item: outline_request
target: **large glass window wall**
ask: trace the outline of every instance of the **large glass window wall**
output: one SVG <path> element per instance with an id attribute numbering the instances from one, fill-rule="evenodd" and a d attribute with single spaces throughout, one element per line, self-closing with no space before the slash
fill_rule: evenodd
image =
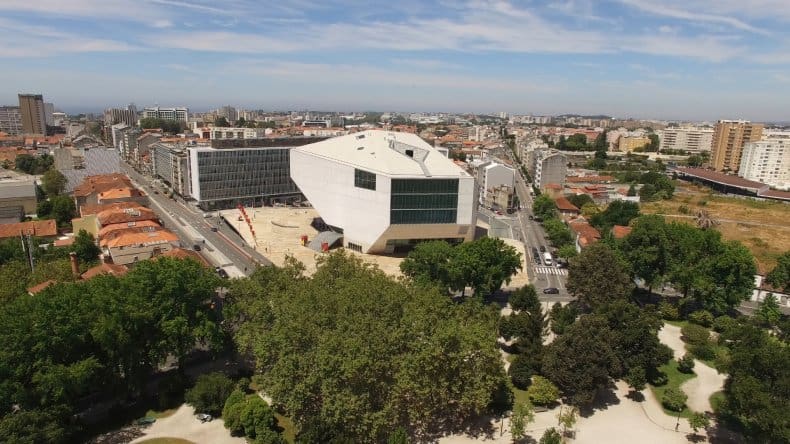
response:
<path id="1" fill-rule="evenodd" d="M 391 187 L 390 224 L 443 224 L 456 223 L 457 215 L 458 189 L 458 179 L 392 179 Z"/>

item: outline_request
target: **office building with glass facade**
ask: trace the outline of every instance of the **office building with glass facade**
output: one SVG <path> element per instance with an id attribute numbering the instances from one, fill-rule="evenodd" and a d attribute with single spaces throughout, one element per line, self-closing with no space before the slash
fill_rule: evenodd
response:
<path id="1" fill-rule="evenodd" d="M 301 196 L 299 190 L 291 179 L 289 157 L 291 147 L 227 148 L 194 147 L 188 149 L 191 187 L 191 194 L 201 208 L 208 210 L 230 208 L 240 203 L 247 206 L 257 206 L 274 202 L 297 199 Z"/>
<path id="2" fill-rule="evenodd" d="M 441 239 L 456 243 L 472 240 L 475 232 L 477 191 L 474 177 L 456 165 L 442 153 L 414 134 L 373 130 L 338 137 L 296 148 L 290 152 L 291 178 L 317 211 L 326 224 L 343 233 L 345 247 L 367 253 L 390 253 L 409 249 L 422 240 Z"/>

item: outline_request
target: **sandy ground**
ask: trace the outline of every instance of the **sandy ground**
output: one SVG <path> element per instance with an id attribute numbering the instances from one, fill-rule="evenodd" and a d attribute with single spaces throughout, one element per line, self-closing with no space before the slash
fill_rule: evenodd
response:
<path id="1" fill-rule="evenodd" d="M 708 366 L 704 363 L 695 359 L 694 371 L 697 376 L 687 381 L 679 387 L 688 395 L 687 405 L 691 410 L 699 412 L 712 411 L 709 399 L 712 394 L 723 389 L 726 375 L 719 374 L 716 370 Z M 666 323 L 659 332 L 659 340 L 672 348 L 676 359 L 683 356 L 686 352 L 685 344 L 681 339 L 681 328 Z"/>
<path id="2" fill-rule="evenodd" d="M 237 437 L 232 437 L 221 419 L 215 419 L 211 422 L 201 423 L 195 416 L 194 407 L 184 404 L 172 415 L 166 418 L 159 419 L 149 427 L 145 428 L 143 436 L 131 441 L 132 444 L 141 442 L 148 439 L 161 437 L 182 438 L 197 443 L 228 444 L 246 444 L 246 439 Z"/>
<path id="3" fill-rule="evenodd" d="M 286 256 L 292 256 L 304 264 L 308 275 L 316 270 L 316 259 L 323 254 L 301 245 L 301 236 L 306 235 L 311 241 L 318 233 L 310 224 L 314 218 L 320 217 L 314 208 L 268 207 L 245 208 L 251 224 L 238 220 L 241 212 L 237 209 L 233 209 L 220 211 L 221 216 L 239 232 L 246 242 L 278 266 L 283 266 Z M 387 274 L 395 277 L 402 276 L 399 267 L 403 257 L 364 254 L 346 250 L 366 261 L 376 265 Z M 519 287 L 529 283 L 527 272 L 527 257 L 523 243 L 510 239 L 503 239 L 507 244 L 512 246 L 522 254 L 522 268 L 511 279 L 509 287 Z"/>

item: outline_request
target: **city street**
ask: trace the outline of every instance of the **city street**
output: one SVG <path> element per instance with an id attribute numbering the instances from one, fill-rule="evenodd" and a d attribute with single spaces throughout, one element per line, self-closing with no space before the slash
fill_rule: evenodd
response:
<path id="1" fill-rule="evenodd" d="M 209 260 L 212 264 L 223 268 L 233 265 L 244 275 L 248 275 L 258 264 L 267 265 L 271 263 L 262 255 L 245 244 L 239 235 L 216 217 L 205 218 L 203 212 L 182 203 L 169 198 L 163 194 L 155 194 L 150 181 L 145 177 L 123 162 L 120 167 L 132 180 L 138 187 L 147 193 L 153 210 L 161 217 L 166 227 L 177 234 L 181 240 L 184 248 L 191 249 L 194 243 L 189 230 L 182 222 L 196 231 L 205 240 L 205 244 L 200 245 L 202 249 L 201 254 Z M 213 226 L 219 227 L 217 232 L 211 231 Z"/>

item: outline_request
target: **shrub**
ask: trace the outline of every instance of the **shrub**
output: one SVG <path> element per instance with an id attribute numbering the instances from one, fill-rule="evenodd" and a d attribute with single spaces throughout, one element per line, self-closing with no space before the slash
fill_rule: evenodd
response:
<path id="1" fill-rule="evenodd" d="M 195 385 L 185 393 L 185 401 L 194 407 L 197 412 L 203 412 L 218 416 L 220 415 L 227 399 L 234 389 L 234 382 L 224 374 L 219 372 L 215 372 L 198 376 Z"/>
<path id="2" fill-rule="evenodd" d="M 657 386 L 662 386 L 667 384 L 668 382 L 668 377 L 665 373 L 660 371 L 656 371 L 656 373 L 652 375 L 651 382 L 652 385 Z"/>
<path id="3" fill-rule="evenodd" d="M 668 409 L 674 411 L 678 412 L 682 411 L 684 407 L 687 400 L 687 396 L 682 390 L 674 388 L 667 388 L 664 393 L 661 401 L 663 406 Z"/>
<path id="4" fill-rule="evenodd" d="M 246 394 L 246 393 L 250 393 L 250 389 L 251 381 L 250 379 L 246 377 L 241 377 L 236 383 L 236 388 Z"/>
<path id="5" fill-rule="evenodd" d="M 712 324 L 713 330 L 719 333 L 726 333 L 739 325 L 738 321 L 730 316 L 724 315 L 715 318 Z"/>
<path id="6" fill-rule="evenodd" d="M 711 360 L 715 359 L 716 355 L 716 351 L 712 344 L 708 343 L 695 344 L 690 347 L 690 351 L 697 359 L 704 360 Z"/>
<path id="7" fill-rule="evenodd" d="M 689 210 L 688 206 L 684 205 L 680 205 L 678 208 L 678 212 L 685 215 L 690 214 L 690 210 Z"/>
<path id="8" fill-rule="evenodd" d="M 530 358 L 524 354 L 520 354 L 514 359 L 509 368 L 509 375 L 514 386 L 522 390 L 526 390 L 529 386 L 531 382 L 531 378 L 533 374 L 533 364 Z"/>
<path id="9" fill-rule="evenodd" d="M 713 322 L 713 315 L 709 311 L 705 310 L 699 310 L 694 312 L 689 315 L 689 321 L 705 327 L 710 327 Z"/>
<path id="10" fill-rule="evenodd" d="M 547 405 L 556 401 L 559 396 L 559 390 L 556 385 L 555 385 L 547 379 L 541 376 L 534 376 L 531 384 L 527 390 L 527 395 L 532 402 L 537 405 Z"/>
<path id="11" fill-rule="evenodd" d="M 681 328 L 682 339 L 686 342 L 693 345 L 699 344 L 703 344 L 708 343 L 710 336 L 710 331 L 706 328 L 699 325 L 693 324 L 688 324 Z"/>
<path id="12" fill-rule="evenodd" d="M 678 308 L 674 305 L 668 302 L 661 302 L 658 306 L 658 310 L 662 319 L 669 320 L 675 320 L 679 319 L 679 312 Z"/>
<path id="13" fill-rule="evenodd" d="M 677 360 L 678 370 L 682 373 L 690 374 L 693 373 L 693 369 L 695 364 L 693 356 L 688 353 L 686 353 L 683 357 Z"/>
<path id="14" fill-rule="evenodd" d="M 552 427 L 548 429 L 546 429 L 539 442 L 539 444 L 561 444 L 563 439 L 561 434 L 556 428 Z"/>
<path id="15" fill-rule="evenodd" d="M 245 400 L 245 395 L 243 391 L 236 389 L 230 394 L 225 403 L 222 413 L 225 427 L 230 431 L 231 435 L 236 436 L 242 436 L 244 433 L 244 429 L 241 423 L 241 412 L 244 406 Z"/>

